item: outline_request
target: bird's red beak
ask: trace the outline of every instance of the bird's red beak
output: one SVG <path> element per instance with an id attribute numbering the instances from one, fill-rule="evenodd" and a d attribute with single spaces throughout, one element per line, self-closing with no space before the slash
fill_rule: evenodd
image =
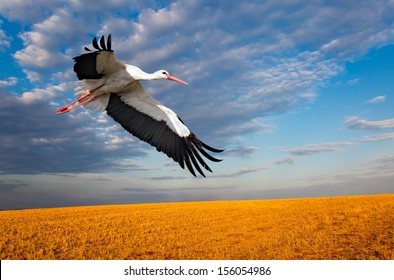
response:
<path id="1" fill-rule="evenodd" d="M 167 75 L 167 79 L 170 80 L 183 84 L 188 85 L 188 83 L 176 77 L 171 75 Z"/>

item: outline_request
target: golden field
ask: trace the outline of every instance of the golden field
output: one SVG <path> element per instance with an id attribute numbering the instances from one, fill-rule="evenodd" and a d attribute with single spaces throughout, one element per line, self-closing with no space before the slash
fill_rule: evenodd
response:
<path id="1" fill-rule="evenodd" d="M 394 195 L 374 195 L 368 196 L 246 201 L 193 202 L 79 207 L 4 211 L 0 212 L 0 259 L 394 259 Z"/>

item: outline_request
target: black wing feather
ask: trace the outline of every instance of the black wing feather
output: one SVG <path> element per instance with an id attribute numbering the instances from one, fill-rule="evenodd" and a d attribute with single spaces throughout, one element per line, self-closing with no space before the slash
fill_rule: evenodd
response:
<path id="1" fill-rule="evenodd" d="M 111 34 L 109 34 L 107 38 L 107 50 L 109 51 L 113 50 L 110 48 L 112 47 L 111 44 Z"/>
<path id="2" fill-rule="evenodd" d="M 212 152 L 219 153 L 225 151 L 221 149 L 217 149 L 209 146 L 200 140 L 199 139 L 199 143 L 201 143 L 202 147 L 203 147 L 208 150 Z"/>
<path id="3" fill-rule="evenodd" d="M 92 41 L 92 44 L 95 49 L 100 50 L 101 50 L 98 44 L 96 36 Z"/>
<path id="4" fill-rule="evenodd" d="M 75 62 L 73 69 L 77 76 L 79 80 L 86 79 L 99 79 L 103 77 L 103 74 L 98 73 L 96 68 L 96 64 L 97 56 L 103 51 L 108 51 L 112 52 L 111 45 L 111 34 L 109 34 L 107 40 L 107 45 L 105 44 L 105 40 L 104 36 L 101 37 L 100 42 L 100 47 L 96 37 L 92 39 L 92 46 L 98 51 L 91 52 L 90 48 L 84 47 L 84 48 L 88 53 L 83 54 L 79 56 L 73 58 Z"/>
<path id="5" fill-rule="evenodd" d="M 205 175 L 201 169 L 194 156 L 193 152 L 190 150 L 189 149 L 188 154 L 189 156 L 192 161 L 193 164 L 199 173 L 204 177 L 205 177 Z"/>
<path id="6" fill-rule="evenodd" d="M 153 146 L 160 152 L 162 152 L 179 164 L 182 168 L 187 167 L 191 174 L 196 175 L 194 168 L 203 176 L 206 177 L 198 163 L 207 170 L 211 172 L 212 171 L 199 154 L 197 150 L 207 158 L 216 162 L 221 160 L 215 158 L 208 154 L 203 148 L 207 144 L 202 145 L 202 142 L 192 133 L 186 137 L 181 137 L 170 129 L 167 125 L 165 121 L 158 121 L 129 105 L 122 101 L 116 93 L 111 93 L 108 105 L 106 109 L 108 115 L 112 117 L 117 122 L 126 130 L 130 133 Z M 221 151 L 213 148 L 214 150 Z"/>
<path id="7" fill-rule="evenodd" d="M 96 59 L 99 52 L 92 52 L 94 53 L 90 53 L 79 56 L 74 58 L 75 63 L 73 69 L 77 76 L 79 80 L 86 79 L 99 79 L 104 76 L 103 75 L 103 74 L 98 73 L 96 69 Z"/>
<path id="8" fill-rule="evenodd" d="M 191 163 L 189 157 L 187 156 L 185 156 L 184 160 L 188 169 L 192 175 L 196 177 L 196 175 Z"/>
<path id="9" fill-rule="evenodd" d="M 106 51 L 107 49 L 105 42 L 105 39 L 103 35 L 100 40 L 100 43 L 101 49 Z"/>

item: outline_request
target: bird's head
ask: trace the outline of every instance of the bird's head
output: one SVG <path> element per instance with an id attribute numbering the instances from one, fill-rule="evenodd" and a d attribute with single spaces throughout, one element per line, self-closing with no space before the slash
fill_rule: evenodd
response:
<path id="1" fill-rule="evenodd" d="M 159 70 L 154 73 L 158 80 L 159 79 L 165 79 L 170 80 L 183 84 L 188 85 L 188 83 L 174 76 L 170 75 L 168 71 L 166 70 Z"/>

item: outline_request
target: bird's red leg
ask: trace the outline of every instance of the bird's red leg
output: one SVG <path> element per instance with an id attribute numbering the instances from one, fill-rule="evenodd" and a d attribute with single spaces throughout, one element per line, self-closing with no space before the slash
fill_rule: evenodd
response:
<path id="1" fill-rule="evenodd" d="M 60 108 L 56 111 L 56 114 L 62 114 L 70 112 L 70 111 L 75 109 L 83 105 L 96 99 L 98 96 L 94 97 L 91 97 L 88 99 L 73 106 L 64 106 Z M 74 105 L 76 102 L 75 100 Z"/>
<path id="2" fill-rule="evenodd" d="M 73 105 L 81 100 L 86 97 L 92 94 L 92 92 L 88 91 L 87 92 L 79 97 L 74 101 L 68 104 L 57 109 L 56 114 L 61 114 L 66 113 L 72 110 L 71 108 L 75 107 L 71 105 Z"/>
<path id="3" fill-rule="evenodd" d="M 67 113 L 76 108 L 80 106 L 89 102 L 90 102 L 97 98 L 96 97 L 92 97 L 82 102 L 81 103 L 80 101 L 85 98 L 90 96 L 92 94 L 98 89 L 102 87 L 103 85 L 100 86 L 92 90 L 87 90 L 84 94 L 80 96 L 74 101 L 66 105 L 61 107 L 56 110 L 56 114 L 62 114 Z M 80 103 L 76 105 L 73 105 L 78 102 Z"/>

